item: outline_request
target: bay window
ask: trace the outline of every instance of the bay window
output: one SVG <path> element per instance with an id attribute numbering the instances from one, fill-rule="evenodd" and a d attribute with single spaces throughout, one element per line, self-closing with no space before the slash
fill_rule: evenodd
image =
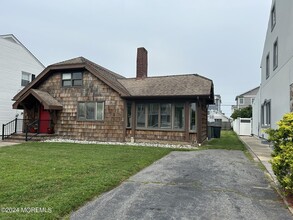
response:
<path id="1" fill-rule="evenodd" d="M 185 119 L 184 114 L 185 116 L 184 112 L 185 110 L 184 108 L 184 104 L 182 103 L 183 104 L 179 103 L 175 103 L 177 104 L 174 104 L 174 113 L 173 128 L 176 129 L 184 129 L 185 125 Z"/>
<path id="2" fill-rule="evenodd" d="M 137 107 L 137 127 L 145 127 L 146 123 L 145 122 L 145 116 L 146 118 L 145 113 L 146 113 L 145 109 L 145 105 L 143 104 L 138 104 Z"/>
<path id="3" fill-rule="evenodd" d="M 176 130 L 185 130 L 185 110 L 184 103 L 150 103 L 144 104 L 140 103 L 136 105 L 136 124 L 137 128 L 157 129 Z"/>
<path id="4" fill-rule="evenodd" d="M 160 123 L 161 121 L 160 126 L 162 128 L 171 128 L 171 104 L 161 104 L 160 107 Z"/>
<path id="5" fill-rule="evenodd" d="M 155 104 L 149 104 L 148 107 L 148 127 L 153 128 L 158 128 L 159 122 L 159 104 L 157 103 L 153 103 Z"/>

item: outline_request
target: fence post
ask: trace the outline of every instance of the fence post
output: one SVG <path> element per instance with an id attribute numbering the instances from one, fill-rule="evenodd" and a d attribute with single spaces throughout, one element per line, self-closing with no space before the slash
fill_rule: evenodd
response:
<path id="1" fill-rule="evenodd" d="M 27 124 L 26 129 L 25 141 L 28 141 L 28 132 L 29 126 Z"/>
<path id="2" fill-rule="evenodd" d="M 2 128 L 2 140 L 4 140 L 4 133 L 5 135 L 4 131 L 5 125 L 3 123 Z"/>
<path id="3" fill-rule="evenodd" d="M 17 120 L 19 119 L 15 118 L 15 133 L 17 133 Z"/>

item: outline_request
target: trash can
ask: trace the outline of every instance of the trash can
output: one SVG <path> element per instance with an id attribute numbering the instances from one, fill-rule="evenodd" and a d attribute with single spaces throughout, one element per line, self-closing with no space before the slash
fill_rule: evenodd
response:
<path id="1" fill-rule="evenodd" d="M 213 126 L 213 130 L 214 138 L 220 138 L 221 134 L 221 126 Z"/>
<path id="2" fill-rule="evenodd" d="M 212 126 L 208 126 L 208 140 L 212 139 L 214 135 L 213 132 L 213 127 Z"/>

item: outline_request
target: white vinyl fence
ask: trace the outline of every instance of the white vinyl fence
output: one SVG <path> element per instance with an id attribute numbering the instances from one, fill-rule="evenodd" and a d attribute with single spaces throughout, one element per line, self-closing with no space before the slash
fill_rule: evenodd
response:
<path id="1" fill-rule="evenodd" d="M 251 135 L 252 131 L 251 126 L 252 128 L 252 122 L 251 118 L 237 118 L 237 119 L 233 121 L 233 130 L 239 135 L 241 135 L 246 136 Z"/>

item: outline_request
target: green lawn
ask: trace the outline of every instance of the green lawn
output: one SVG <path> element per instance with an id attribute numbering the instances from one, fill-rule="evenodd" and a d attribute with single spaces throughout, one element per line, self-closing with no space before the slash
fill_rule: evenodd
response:
<path id="1" fill-rule="evenodd" d="M 204 144 L 200 149 L 220 149 L 235 150 L 239 150 L 246 151 L 246 149 L 242 142 L 240 141 L 238 137 L 235 133 L 234 131 L 227 131 L 223 130 L 221 133 L 221 138 L 216 138 L 209 141 Z"/>
<path id="2" fill-rule="evenodd" d="M 89 200 L 100 194 L 113 188 L 132 175 L 172 151 L 172 149 L 162 148 L 124 146 L 109 146 L 56 143 L 27 143 L 10 147 L 0 148 L 0 219 L 57 219 L 67 215 L 67 214 L 76 209 Z"/>
<path id="3" fill-rule="evenodd" d="M 173 149 L 162 148 L 123 146 L 113 146 L 77 144 L 59 143 L 35 143 L 31 142 L 29 143 L 8 147 L 0 148 L 0 219 L 58 219 L 68 215 L 73 210 L 75 210 L 87 201 L 91 200 L 102 193 L 110 190 L 140 170 L 169 153 Z M 200 149 L 214 149 L 245 150 L 245 148 L 233 131 L 221 131 L 221 139 L 214 139 L 203 145 Z"/>

